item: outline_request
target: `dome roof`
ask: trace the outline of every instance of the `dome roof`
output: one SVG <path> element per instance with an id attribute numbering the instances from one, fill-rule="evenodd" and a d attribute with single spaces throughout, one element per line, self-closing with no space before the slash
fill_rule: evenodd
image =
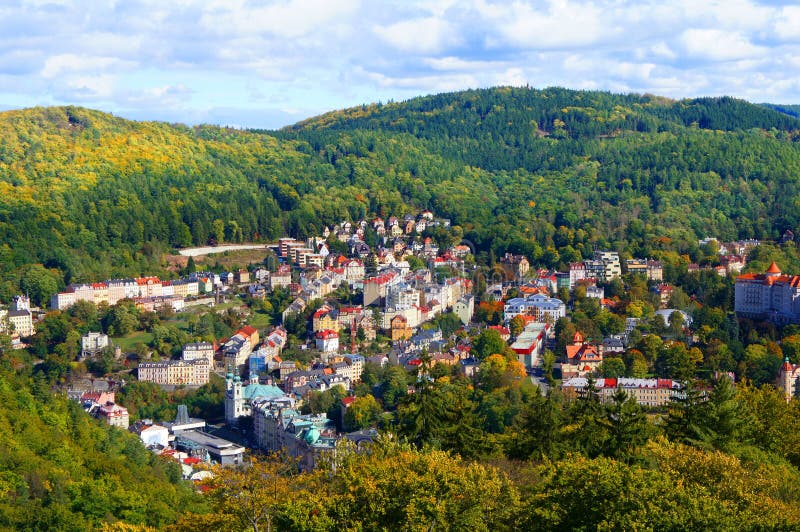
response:
<path id="1" fill-rule="evenodd" d="M 311 427 L 307 432 L 305 436 L 305 440 L 308 444 L 313 445 L 319 440 L 320 436 L 320 431 L 315 427 Z"/>

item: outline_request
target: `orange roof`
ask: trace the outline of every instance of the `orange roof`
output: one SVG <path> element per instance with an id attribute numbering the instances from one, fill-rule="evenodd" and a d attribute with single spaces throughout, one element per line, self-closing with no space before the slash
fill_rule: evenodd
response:
<path id="1" fill-rule="evenodd" d="M 773 261 L 770 266 L 766 272 L 766 273 L 771 274 L 780 274 L 781 272 L 780 268 L 777 265 L 774 261 Z"/>

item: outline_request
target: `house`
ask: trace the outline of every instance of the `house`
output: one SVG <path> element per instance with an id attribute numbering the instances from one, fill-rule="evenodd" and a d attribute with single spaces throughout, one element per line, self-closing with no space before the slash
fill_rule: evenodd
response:
<path id="1" fill-rule="evenodd" d="M 459 318 L 463 325 L 467 326 L 470 322 L 474 314 L 474 296 L 470 295 L 466 295 L 457 300 L 453 307 L 453 311 Z"/>
<path id="2" fill-rule="evenodd" d="M 84 358 L 94 356 L 109 346 L 109 338 L 107 335 L 100 332 L 90 332 L 81 338 L 81 346 L 82 344 L 81 357 Z"/>
<path id="3" fill-rule="evenodd" d="M 524 255 L 514 255 L 507 252 L 500 260 L 501 267 L 509 280 L 520 279 L 526 276 L 530 269 L 530 263 Z"/>
<path id="4" fill-rule="evenodd" d="M 326 329 L 316 333 L 316 348 L 323 353 L 323 357 L 328 353 L 336 353 L 339 349 L 339 336 L 338 332 L 330 329 Z"/>
<path id="5" fill-rule="evenodd" d="M 167 448 L 169 444 L 169 430 L 163 426 L 155 424 L 150 419 L 143 419 L 130 426 L 128 430 L 139 436 L 145 446 L 149 448 L 155 447 L 158 448 Z"/>
<path id="6" fill-rule="evenodd" d="M 126 408 L 113 402 L 106 402 L 94 411 L 94 416 L 105 421 L 109 426 L 115 426 L 127 429 L 129 425 L 129 414 Z"/>
<path id="7" fill-rule="evenodd" d="M 413 334 L 412 328 L 408 326 L 408 319 L 404 316 L 399 314 L 391 319 L 391 332 L 390 336 L 393 342 L 404 340 L 408 340 Z"/>
<path id="8" fill-rule="evenodd" d="M 562 378 L 567 379 L 574 377 L 583 377 L 589 373 L 594 373 L 602 362 L 603 358 L 602 354 L 596 345 L 590 343 L 585 341 L 583 336 L 580 332 L 576 332 L 573 338 L 572 344 L 566 346 L 566 361 L 562 365 Z"/>
<path id="9" fill-rule="evenodd" d="M 659 295 L 660 306 L 663 308 L 667 307 L 675 288 L 671 285 L 664 283 L 660 283 L 652 288 L 651 291 Z"/>

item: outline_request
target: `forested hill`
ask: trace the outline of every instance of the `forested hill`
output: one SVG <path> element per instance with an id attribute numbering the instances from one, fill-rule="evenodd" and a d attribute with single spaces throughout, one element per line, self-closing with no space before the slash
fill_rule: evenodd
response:
<path id="1" fill-rule="evenodd" d="M 776 238 L 787 228 L 800 232 L 800 173 L 799 120 L 771 109 L 729 98 L 674 101 L 656 97 L 553 89 L 497 88 L 424 97 L 400 103 L 378 104 L 329 113 L 278 132 L 138 123 L 78 107 L 42 108 L 0 113 L 0 301 L 4 301 L 31 277 L 50 275 L 56 284 L 158 271 L 161 252 L 171 247 L 227 241 L 271 240 L 285 234 L 301 237 L 319 233 L 324 225 L 375 214 L 390 215 L 427 207 L 452 220 L 481 251 L 522 252 L 543 265 L 556 267 L 588 255 L 595 245 L 650 256 L 662 252 L 693 253 L 698 236 L 715 235 L 721 238 Z M 40 262 L 48 272 L 30 267 Z"/>

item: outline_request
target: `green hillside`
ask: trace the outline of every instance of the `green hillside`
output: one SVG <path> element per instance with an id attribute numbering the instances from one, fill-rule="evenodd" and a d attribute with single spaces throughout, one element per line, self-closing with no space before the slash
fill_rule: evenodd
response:
<path id="1" fill-rule="evenodd" d="M 41 275 L 49 275 L 56 284 L 159 271 L 161 253 L 171 247 L 230 241 L 272 240 L 284 234 L 302 237 L 319 232 L 324 225 L 375 214 L 398 214 L 427 207 L 461 227 L 464 236 L 486 253 L 524 252 L 543 265 L 558 266 L 586 255 L 597 244 L 644 256 L 663 252 L 696 253 L 696 238 L 713 234 L 721 238 L 775 238 L 788 228 L 800 232 L 800 153 L 797 140 L 800 121 L 785 114 L 730 98 L 673 101 L 658 97 L 551 89 L 497 88 L 423 97 L 400 103 L 377 104 L 328 113 L 278 132 L 235 130 L 132 122 L 83 108 L 37 108 L 0 114 L 0 301 Z M 33 263 L 42 263 L 48 272 L 28 271 Z"/>
<path id="2" fill-rule="evenodd" d="M 101 425 L 83 412 L 78 404 L 60 396 L 54 396 L 40 374 L 33 379 L 27 370 L 17 374 L 8 366 L 9 356 L 6 352 L 0 368 L 0 493 L 0 530 L 68 530 L 81 531 L 98 529 L 101 523 L 118 520 L 157 527 L 173 522 L 186 511 L 203 511 L 203 502 L 194 493 L 193 487 L 180 481 L 181 473 L 177 463 L 163 462 L 145 448 L 135 435 L 119 429 Z"/>

